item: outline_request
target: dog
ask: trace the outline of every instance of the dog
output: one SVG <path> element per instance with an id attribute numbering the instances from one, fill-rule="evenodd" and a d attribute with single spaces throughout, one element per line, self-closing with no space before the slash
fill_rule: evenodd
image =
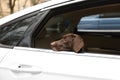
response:
<path id="1" fill-rule="evenodd" d="M 82 37 L 76 34 L 70 33 L 63 35 L 61 39 L 56 41 L 51 42 L 51 45 L 50 43 L 52 50 L 57 51 L 73 51 L 77 53 L 81 52 L 83 50 L 84 46 L 84 42 Z"/>

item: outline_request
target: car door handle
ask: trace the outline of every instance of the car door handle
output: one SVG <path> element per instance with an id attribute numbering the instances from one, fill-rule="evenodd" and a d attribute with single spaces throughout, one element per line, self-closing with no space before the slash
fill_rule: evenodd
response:
<path id="1" fill-rule="evenodd" d="M 31 74 L 36 73 L 41 73 L 42 71 L 40 68 L 32 65 L 22 64 L 18 64 L 20 65 L 14 65 L 8 66 L 4 66 L 2 67 L 10 70 L 13 72 L 18 73 L 33 73 Z"/>
<path id="2" fill-rule="evenodd" d="M 20 64 L 17 66 L 17 70 L 16 68 L 10 69 L 13 71 L 19 72 L 32 73 L 41 73 L 41 69 L 38 67 L 32 65 Z"/>

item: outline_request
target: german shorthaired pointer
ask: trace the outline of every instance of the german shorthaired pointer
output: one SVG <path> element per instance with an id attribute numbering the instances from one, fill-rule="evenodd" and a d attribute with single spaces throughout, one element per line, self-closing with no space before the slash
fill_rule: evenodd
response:
<path id="1" fill-rule="evenodd" d="M 52 42 L 51 43 L 51 48 L 56 51 L 73 51 L 77 53 L 81 52 L 81 49 L 82 51 L 84 46 L 84 42 L 82 38 L 82 37 L 76 34 L 70 33 L 64 35 L 63 36 L 60 40 Z"/>

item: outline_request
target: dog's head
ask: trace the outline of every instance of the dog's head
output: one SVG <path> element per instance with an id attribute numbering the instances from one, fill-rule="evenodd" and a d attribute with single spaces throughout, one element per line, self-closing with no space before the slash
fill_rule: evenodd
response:
<path id="1" fill-rule="evenodd" d="M 60 40 L 52 42 L 51 45 L 52 49 L 56 51 L 68 51 L 72 50 L 73 51 L 78 52 L 84 47 L 84 43 L 82 38 L 78 35 L 76 34 L 69 33 L 65 35 L 63 35 L 63 36 Z"/>

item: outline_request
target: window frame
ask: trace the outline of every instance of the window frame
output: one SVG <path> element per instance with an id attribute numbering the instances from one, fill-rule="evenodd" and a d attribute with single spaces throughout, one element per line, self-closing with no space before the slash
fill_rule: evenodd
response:
<path id="1" fill-rule="evenodd" d="M 98 7 L 98 8 L 102 6 L 104 6 L 108 4 L 111 5 L 111 4 L 109 4 L 109 2 L 108 3 L 107 2 L 105 4 L 95 5 L 94 2 L 92 2 L 90 3 L 86 6 L 84 4 L 79 5 L 77 2 L 77 5 L 71 5 L 71 6 L 69 5 L 70 7 L 68 8 L 68 6 L 66 5 L 67 6 L 59 7 L 59 8 L 55 8 L 50 10 L 50 11 L 39 26 L 41 27 L 41 29 L 38 28 L 38 31 L 37 32 L 39 32 L 46 23 L 51 17 L 60 13 L 62 14 L 62 13 L 71 12 L 71 11 L 75 11 L 79 9 L 79 10 L 83 10 L 87 8 L 89 9 L 89 8 Z M 92 31 L 82 31 L 79 33 L 78 32 L 74 32 L 79 34 L 84 34 L 84 32 L 88 33 L 89 32 L 90 34 L 93 33 Z M 34 40 L 35 41 L 35 38 L 37 36 L 38 33 L 36 33 L 36 35 L 34 35 L 34 37 L 33 37 L 33 44 L 35 44 Z M 97 33 L 101 33 L 101 31 L 98 31 L 98 32 L 97 31 L 94 31 L 95 34 L 97 32 Z M 90 12 L 91 10 L 88 11 L 89 12 L 89 14 L 93 14 L 93 12 Z M 86 16 L 83 13 L 82 16 Z M 100 34 L 100 36 L 104 36 Z M 35 46 L 32 46 L 32 47 L 35 47 Z M 84 8 L 83 6 L 85 6 Z M 107 36 L 107 34 L 105 36 Z M 108 32 L 105 32 L 108 33 Z M 63 9 L 64 8 L 64 10 Z M 99 2 L 99 1 L 98 1 Z M 102 2 L 102 1 L 101 2 Z M 111 3 L 111 2 L 110 2 Z M 93 4 L 93 5 L 92 4 Z M 91 5 L 91 6 L 90 5 Z M 104 10 L 105 11 L 105 10 Z M 99 11 L 98 11 L 99 12 Z M 120 31 L 119 31 L 120 32 Z M 117 33 L 117 32 L 116 32 Z M 35 33 L 34 33 L 35 34 Z"/>

